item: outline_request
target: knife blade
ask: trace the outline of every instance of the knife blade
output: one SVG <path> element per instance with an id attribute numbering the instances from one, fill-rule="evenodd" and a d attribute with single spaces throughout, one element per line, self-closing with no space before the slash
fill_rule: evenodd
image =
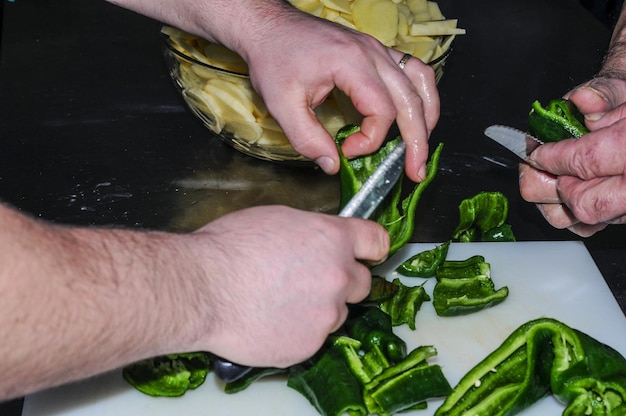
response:
<path id="1" fill-rule="evenodd" d="M 370 176 L 359 190 L 342 209 L 338 215 L 342 217 L 356 217 L 365 219 L 369 218 L 398 180 L 404 169 L 404 159 L 406 152 L 406 145 L 402 140 L 387 157 L 383 161 Z"/>
<path id="2" fill-rule="evenodd" d="M 406 151 L 406 146 L 405 142 L 401 141 L 388 156 L 383 161 L 370 176 L 363 185 L 338 214 L 340 217 L 355 217 L 368 219 L 384 199 L 397 182 L 404 170 L 404 162 Z M 213 365 L 213 369 L 219 379 L 226 382 L 232 382 L 242 377 L 250 371 L 252 367 L 240 365 L 229 361 L 220 357 L 214 356 Z"/>
<path id="3" fill-rule="evenodd" d="M 500 125 L 493 125 L 484 130 L 485 135 L 503 146 L 515 154 L 521 159 L 525 161 L 527 160 L 528 155 L 544 142 L 520 130 L 511 127 Z"/>

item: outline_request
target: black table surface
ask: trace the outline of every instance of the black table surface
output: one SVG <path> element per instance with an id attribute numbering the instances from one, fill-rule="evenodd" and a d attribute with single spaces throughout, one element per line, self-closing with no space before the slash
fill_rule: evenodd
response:
<path id="1" fill-rule="evenodd" d="M 0 61 L 0 199 L 34 216 L 59 223 L 184 231 L 192 230 L 226 212 L 257 204 L 281 204 L 323 212 L 337 212 L 338 178 L 326 176 L 318 170 L 260 161 L 241 154 L 211 135 L 186 108 L 172 84 L 163 62 L 160 23 L 101 1 L 63 0 L 4 1 Z M 580 240 L 572 233 L 551 228 L 532 205 L 520 199 L 518 187 L 518 162 L 514 156 L 482 136 L 486 126 L 498 123 L 524 128 L 527 113 L 533 100 L 548 101 L 591 77 L 598 69 L 610 37 L 609 30 L 573 0 L 476 0 L 471 2 L 438 0 L 445 15 L 456 18 L 468 34 L 457 37 L 440 86 L 443 114 L 430 142 L 445 142 L 438 176 L 420 202 L 413 241 L 440 242 L 448 239 L 458 218 L 458 202 L 483 190 L 504 192 L 510 202 L 509 221 L 519 241 Z M 626 312 L 626 240 L 617 225 L 583 241 L 622 308 Z M 21 400 L 0 404 L 0 415 L 20 415 Z"/>

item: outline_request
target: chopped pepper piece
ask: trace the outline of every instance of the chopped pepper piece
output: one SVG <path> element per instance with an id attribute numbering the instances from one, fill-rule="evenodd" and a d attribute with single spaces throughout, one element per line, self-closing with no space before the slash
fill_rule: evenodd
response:
<path id="1" fill-rule="evenodd" d="M 210 368 L 210 356 L 203 352 L 192 353 L 174 354 L 156 357 L 140 361 L 125 367 L 122 373 L 125 380 L 142 393 L 152 396 L 178 397 L 183 395 L 187 390 L 194 389 L 201 385 L 205 380 Z"/>
<path id="2" fill-rule="evenodd" d="M 375 343 L 369 352 L 363 353 L 360 349 L 361 342 L 345 336 L 339 336 L 330 342 L 330 346 L 312 366 L 301 365 L 293 367 L 287 384 L 307 397 L 321 415 L 337 416 L 346 414 L 351 415 L 359 415 L 376 414 L 384 416 L 410 409 L 425 407 L 427 399 L 444 396 L 450 393 L 451 388 L 440 367 L 436 365 L 430 365 L 426 360 L 437 353 L 434 347 L 428 346 L 417 348 L 395 365 L 390 364 Z"/>
<path id="3" fill-rule="evenodd" d="M 616 351 L 585 334 L 551 318 L 541 318 L 521 325 L 495 350 L 468 372 L 459 382 L 435 414 L 437 416 L 449 416 L 467 414 L 478 414 L 488 416 L 517 414 L 542 398 L 552 393 L 567 406 L 563 414 L 568 416 L 597 415 L 626 415 L 626 359 Z"/>
<path id="4" fill-rule="evenodd" d="M 416 185 L 409 195 L 402 199 L 402 175 L 389 194 L 370 218 L 381 224 L 388 231 L 391 241 L 389 256 L 393 255 L 409 241 L 413 234 L 414 228 L 414 214 L 419 200 L 424 191 L 436 176 L 439 158 L 443 147 L 441 142 L 435 149 L 427 165 L 426 178 L 420 183 Z M 340 209 L 354 196 L 377 167 L 394 148 L 402 138 L 398 137 L 388 142 L 374 153 L 348 160 L 341 152 L 341 145 L 348 136 L 359 131 L 360 126 L 354 125 L 349 125 L 339 130 L 336 136 L 336 141 L 340 155 L 340 174 L 341 190 Z"/>
<path id="5" fill-rule="evenodd" d="M 539 101 L 534 101 L 531 108 L 528 118 L 528 133 L 538 139 L 544 142 L 554 142 L 569 138 L 578 138 L 589 132 L 584 123 L 584 118 L 573 102 L 560 98 L 550 101 L 546 107 L 542 107 Z"/>
<path id="6" fill-rule="evenodd" d="M 504 301 L 508 296 L 508 287 L 503 287 L 497 290 L 491 278 L 490 265 L 484 261 L 484 257 L 476 255 L 462 261 L 445 261 L 436 272 L 437 282 L 433 290 L 433 305 L 438 316 L 452 316 L 463 315 L 476 312 L 486 308 L 494 306 Z"/>
<path id="7" fill-rule="evenodd" d="M 364 351 L 370 351 L 376 346 L 380 349 L 391 362 L 397 362 L 405 358 L 407 353 L 406 348 L 406 343 L 393 332 L 392 318 L 389 314 L 374 306 L 354 306 L 351 311 L 351 314 L 344 327 L 349 336 L 359 341 Z"/>
<path id="8" fill-rule="evenodd" d="M 450 240 L 444 243 L 439 245 L 432 249 L 423 251 L 414 255 L 402 263 L 396 268 L 396 272 L 404 276 L 411 277 L 430 277 L 434 276 L 436 271 L 440 264 L 444 262 L 447 255 L 450 244 Z"/>
<path id="9" fill-rule="evenodd" d="M 462 242 L 466 242 L 477 241 L 484 238 L 489 239 L 493 239 L 495 234 L 501 234 L 498 241 L 514 241 L 513 232 L 509 230 L 505 233 L 500 227 L 504 225 L 507 218 L 509 209 L 508 200 L 505 195 L 499 192 L 480 192 L 474 196 L 463 200 L 459 206 L 459 223 L 453 234 L 453 239 L 457 239 Z"/>
<path id="10" fill-rule="evenodd" d="M 406 323 L 414 331 L 416 327 L 415 322 L 416 315 L 424 301 L 430 301 L 430 298 L 422 285 L 411 287 L 405 285 L 398 279 L 394 279 L 393 284 L 399 285 L 399 291 L 392 297 L 380 303 L 380 308 L 391 316 L 392 326 L 398 326 Z"/>

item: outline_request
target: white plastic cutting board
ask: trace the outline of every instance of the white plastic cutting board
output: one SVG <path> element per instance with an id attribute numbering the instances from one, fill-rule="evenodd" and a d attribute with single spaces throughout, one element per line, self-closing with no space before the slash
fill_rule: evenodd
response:
<path id="1" fill-rule="evenodd" d="M 553 317 L 611 346 L 626 357 L 626 319 L 584 245 L 579 242 L 518 242 L 514 243 L 477 243 L 451 244 L 447 259 L 461 260 L 476 254 L 483 255 L 491 265 L 492 277 L 497 288 L 507 285 L 510 291 L 508 299 L 499 305 L 472 315 L 446 318 L 437 317 L 430 302 L 424 304 L 417 315 L 415 332 L 401 326 L 397 332 L 406 341 L 410 349 L 419 345 L 435 345 L 439 354 L 430 361 L 442 365 L 444 373 L 453 386 L 472 367 L 494 349 L 518 326 L 530 320 L 541 317 Z M 210 375 L 204 385 L 180 398 L 152 398 L 135 391 L 122 380 L 120 370 L 90 380 L 45 391 L 25 398 L 23 416 L 64 415 L 118 416 L 123 415 L 229 415 L 314 416 L 318 414 L 303 397 L 286 386 L 284 377 L 256 382 L 246 391 L 233 395 L 222 393 L 222 384 Z M 403 260 L 415 253 L 434 247 L 434 244 L 410 244 L 381 267 L 378 272 L 392 278 L 396 277 L 391 271 Z M 560 415 L 564 407 L 549 396 L 522 414 L 540 416 Z M 431 415 L 442 401 L 432 401 L 427 410 L 410 412 L 406 415 Z M 421 284 L 425 279 L 402 278 L 405 284 Z M 426 283 L 427 293 L 432 293 L 433 279 Z"/>

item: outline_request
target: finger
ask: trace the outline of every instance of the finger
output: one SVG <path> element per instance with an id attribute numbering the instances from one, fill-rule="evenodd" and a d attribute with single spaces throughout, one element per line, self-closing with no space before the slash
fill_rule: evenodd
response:
<path id="1" fill-rule="evenodd" d="M 626 120 L 622 120 L 610 127 L 592 132 L 578 139 L 569 139 L 554 143 L 547 143 L 534 150 L 526 161 L 534 167 L 557 175 L 575 176 L 583 179 L 592 179 L 597 177 L 619 175 L 623 174 L 626 160 L 623 154 L 626 142 Z"/>
<path id="2" fill-rule="evenodd" d="M 556 177 L 546 172 L 538 170 L 525 163 L 519 164 L 519 182 L 521 197 L 528 202 L 539 203 L 561 203 L 558 193 L 557 186 Z"/>
<path id="3" fill-rule="evenodd" d="M 603 77 L 597 77 L 572 91 L 572 92 L 565 96 L 573 102 L 585 117 L 585 121 L 590 130 L 595 130 L 610 125 L 624 116 L 624 109 L 619 106 L 626 101 L 626 81 L 619 79 Z"/>
<path id="4" fill-rule="evenodd" d="M 569 209 L 563 204 L 536 204 L 537 208 L 549 224 L 558 229 L 564 229 L 572 227 L 579 222 L 573 215 Z"/>
<path id="5" fill-rule="evenodd" d="M 352 270 L 351 284 L 346 295 L 346 302 L 348 303 L 355 304 L 360 302 L 366 298 L 369 294 L 371 289 L 371 273 L 368 267 L 360 263 L 356 263 Z"/>
<path id="6" fill-rule="evenodd" d="M 415 58 L 411 58 L 405 64 L 404 69 L 400 70 L 396 67 L 391 68 L 396 73 L 403 75 L 395 82 L 390 84 L 390 91 L 397 113 L 396 119 L 401 135 L 407 146 L 405 170 L 410 179 L 419 183 L 425 178 L 426 172 L 425 167 L 428 155 L 428 139 L 439 118 L 439 95 L 437 90 L 434 70 Z"/>
<path id="7" fill-rule="evenodd" d="M 352 228 L 352 236 L 354 258 L 361 260 L 366 260 L 379 262 L 385 259 L 389 253 L 390 243 L 390 238 L 388 232 L 379 224 L 373 221 L 356 218 L 347 218 Z"/>
<path id="8" fill-rule="evenodd" d="M 592 225 L 581 223 L 579 223 L 567 228 L 568 230 L 582 237 L 589 237 L 607 227 L 607 223 L 597 224 Z"/>
<path id="9" fill-rule="evenodd" d="M 561 199 L 568 207 L 575 218 L 581 222 L 588 224 L 597 224 L 614 220 L 623 216 L 626 212 L 626 185 L 622 176 L 615 176 L 583 181 L 578 178 L 565 176 L 558 179 L 557 184 L 558 191 Z"/>
<path id="10" fill-rule="evenodd" d="M 322 126 L 308 103 L 301 101 L 299 105 L 293 107 L 289 106 L 289 114 L 274 114 L 274 117 L 281 127 L 286 136 L 290 138 L 290 142 L 296 152 L 314 161 L 322 170 L 328 174 L 334 174 L 338 172 L 339 166 L 339 155 L 334 140 L 326 130 Z"/>
<path id="11" fill-rule="evenodd" d="M 343 304 L 338 305 L 337 318 L 337 320 L 334 325 L 330 328 L 330 332 L 328 333 L 332 333 L 337 331 L 342 327 L 346 320 L 348 316 L 349 312 L 347 305 L 345 303 L 341 303 Z"/>

